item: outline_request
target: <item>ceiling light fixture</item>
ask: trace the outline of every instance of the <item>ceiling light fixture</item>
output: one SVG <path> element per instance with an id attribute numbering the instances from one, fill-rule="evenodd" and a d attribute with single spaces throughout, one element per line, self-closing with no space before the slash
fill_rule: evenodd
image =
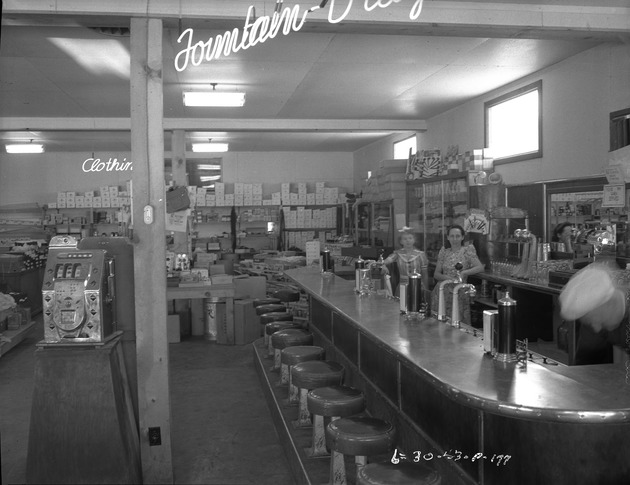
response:
<path id="1" fill-rule="evenodd" d="M 245 93 L 241 92 L 232 92 L 216 91 L 216 83 L 212 83 L 213 90 L 204 92 L 198 91 L 187 91 L 183 92 L 183 101 L 185 106 L 196 107 L 242 107 L 245 103 Z"/>
<path id="2" fill-rule="evenodd" d="M 44 144 L 33 144 L 31 140 L 31 143 L 7 144 L 6 147 L 6 153 L 16 154 L 37 153 L 44 153 Z"/>
<path id="3" fill-rule="evenodd" d="M 192 143 L 192 151 L 197 153 L 202 152 L 227 152 L 229 145 L 226 143 L 219 143 L 212 142 L 208 143 Z"/>

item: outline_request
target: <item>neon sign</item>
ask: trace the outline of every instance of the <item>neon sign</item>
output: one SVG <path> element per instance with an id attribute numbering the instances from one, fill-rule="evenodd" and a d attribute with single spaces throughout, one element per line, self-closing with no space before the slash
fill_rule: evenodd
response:
<path id="1" fill-rule="evenodd" d="M 99 172 L 104 171 L 108 172 L 117 171 L 132 171 L 133 169 L 132 162 L 127 162 L 127 158 L 123 158 L 122 162 L 118 162 L 118 158 L 110 158 L 106 163 L 99 158 L 88 158 L 83 162 L 82 167 L 83 172 Z"/>
<path id="2" fill-rule="evenodd" d="M 178 44 L 185 43 L 185 47 L 179 51 L 174 60 L 175 67 L 178 72 L 185 70 L 189 64 L 196 66 L 222 56 L 226 57 L 241 50 L 245 50 L 257 44 L 261 44 L 277 36 L 280 32 L 284 35 L 299 31 L 303 26 L 309 14 L 326 6 L 330 0 L 324 0 L 318 5 L 312 7 L 302 12 L 300 5 L 289 6 L 283 7 L 283 0 L 276 0 L 276 6 L 271 17 L 267 16 L 256 17 L 254 6 L 249 5 L 244 25 L 241 29 L 235 28 L 222 34 L 211 37 L 206 42 L 200 41 L 193 43 L 193 29 L 189 28 L 183 31 L 177 40 Z M 345 10 L 336 17 L 335 0 L 331 0 L 328 13 L 328 22 L 333 23 L 342 22 L 348 15 L 353 4 L 353 0 L 346 0 L 347 4 Z M 402 0 L 364 0 L 364 10 L 370 12 L 377 8 L 386 8 L 393 3 L 398 3 Z M 410 20 L 417 20 L 422 10 L 423 0 L 415 0 L 409 14 Z"/>

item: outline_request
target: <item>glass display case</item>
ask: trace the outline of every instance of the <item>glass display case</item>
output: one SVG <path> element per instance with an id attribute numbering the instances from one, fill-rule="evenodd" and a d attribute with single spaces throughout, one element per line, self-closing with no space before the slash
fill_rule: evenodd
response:
<path id="1" fill-rule="evenodd" d="M 435 178 L 410 182 L 407 187 L 407 218 L 409 225 L 417 235 L 417 244 L 419 248 L 426 252 L 430 260 L 436 260 L 439 251 L 446 241 L 445 229 L 449 226 L 455 224 L 463 225 L 464 219 L 468 210 L 468 183 L 467 174 L 455 174 Z"/>
<path id="2" fill-rule="evenodd" d="M 605 201 L 604 191 L 608 183 L 605 177 L 595 177 L 582 180 L 553 183 L 547 184 L 547 218 L 548 240 L 552 242 L 555 227 L 566 222 L 571 224 L 573 248 L 576 256 L 593 257 L 593 245 L 589 243 L 589 236 L 598 231 L 606 231 L 612 234 L 616 247 L 617 259 L 630 257 L 627 226 L 628 220 L 627 203 L 624 199 L 625 207 L 610 207 Z"/>
<path id="3" fill-rule="evenodd" d="M 394 234 L 396 230 L 393 215 L 393 202 L 389 199 L 388 201 L 366 202 L 360 202 L 355 205 L 355 245 L 360 246 L 387 247 L 393 247 L 396 243 Z"/>

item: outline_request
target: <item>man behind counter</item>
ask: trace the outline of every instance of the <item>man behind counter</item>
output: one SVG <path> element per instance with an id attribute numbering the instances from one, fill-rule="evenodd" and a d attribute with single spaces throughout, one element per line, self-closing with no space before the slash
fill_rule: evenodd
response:
<path id="1" fill-rule="evenodd" d="M 591 264 L 574 275 L 565 286 L 559 298 L 561 309 L 561 317 L 565 320 L 578 320 L 582 324 L 588 325 L 603 339 L 608 343 L 624 348 L 627 353 L 630 342 L 630 325 L 626 290 L 615 287 L 610 270 L 605 266 L 598 264 Z"/>

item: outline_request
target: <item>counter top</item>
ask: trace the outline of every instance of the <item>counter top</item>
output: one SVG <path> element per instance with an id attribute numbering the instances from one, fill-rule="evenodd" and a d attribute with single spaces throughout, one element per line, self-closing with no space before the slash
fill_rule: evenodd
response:
<path id="1" fill-rule="evenodd" d="M 286 271 L 286 275 L 312 295 L 358 326 L 361 331 L 396 354 L 402 363 L 409 365 L 452 399 L 466 405 L 493 413 L 526 419 L 581 423 L 630 423 L 630 379 L 623 364 L 608 364 L 592 366 L 552 366 L 528 362 L 526 366 L 514 363 L 507 364 L 496 361 L 483 352 L 483 341 L 479 338 L 431 318 L 415 323 L 410 322 L 400 315 L 398 302 L 378 296 L 360 297 L 353 292 L 354 283 L 335 276 L 325 278 L 313 268 L 299 268 Z"/>

